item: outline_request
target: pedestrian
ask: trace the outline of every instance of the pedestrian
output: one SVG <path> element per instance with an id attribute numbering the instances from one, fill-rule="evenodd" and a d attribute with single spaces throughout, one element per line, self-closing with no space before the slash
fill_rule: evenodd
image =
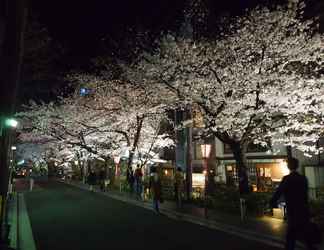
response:
<path id="1" fill-rule="evenodd" d="M 175 200 L 176 198 L 177 207 L 179 210 L 182 206 L 182 197 L 184 186 L 184 176 L 180 167 L 178 167 L 175 174 L 174 182 Z"/>
<path id="2" fill-rule="evenodd" d="M 136 191 L 136 197 L 137 199 L 141 199 L 142 195 L 142 189 L 143 181 L 142 182 L 143 175 L 142 170 L 140 166 L 141 165 L 137 165 L 137 167 L 135 171 L 134 176 Z"/>
<path id="3" fill-rule="evenodd" d="M 131 168 L 128 173 L 128 181 L 130 189 L 130 194 L 133 195 L 134 189 L 134 184 L 135 180 L 133 171 Z"/>
<path id="4" fill-rule="evenodd" d="M 96 185 L 97 178 L 96 173 L 92 170 L 91 170 L 88 176 L 87 181 L 89 186 L 89 190 L 92 191 L 94 191 L 94 185 Z"/>
<path id="5" fill-rule="evenodd" d="M 107 175 L 105 169 L 106 168 L 101 168 L 100 173 L 99 171 L 99 175 L 98 177 L 100 189 L 101 191 L 105 191 L 105 181 L 107 177 Z"/>
<path id="6" fill-rule="evenodd" d="M 156 169 L 156 167 L 153 167 L 151 170 L 150 180 L 149 183 L 149 187 L 151 191 L 152 195 L 153 203 L 153 208 L 156 213 L 160 213 L 159 208 L 159 203 L 162 202 L 162 190 L 161 181 Z"/>
<path id="7" fill-rule="evenodd" d="M 32 191 L 34 186 L 35 178 L 36 177 L 35 172 L 31 169 L 30 168 L 29 177 L 29 182 L 30 186 L 29 184 L 30 190 L 31 191 Z"/>
<path id="8" fill-rule="evenodd" d="M 9 184 L 9 195 L 13 195 L 11 194 L 15 192 L 15 185 L 17 173 L 15 169 L 13 169 L 11 173 L 11 180 Z"/>
<path id="9" fill-rule="evenodd" d="M 310 224 L 310 216 L 308 198 L 308 185 L 307 178 L 297 172 L 298 164 L 298 159 L 292 158 L 288 163 L 288 167 L 290 171 L 290 174 L 283 177 L 283 178 L 272 198 L 270 202 L 271 207 L 277 207 L 277 203 L 282 195 L 286 202 L 287 216 L 287 226 L 286 237 L 285 250 L 294 250 L 295 246 L 296 240 L 302 240 L 305 244 L 309 250 L 316 250 L 315 246 L 310 242 L 310 239 L 307 235 L 307 229 Z"/>

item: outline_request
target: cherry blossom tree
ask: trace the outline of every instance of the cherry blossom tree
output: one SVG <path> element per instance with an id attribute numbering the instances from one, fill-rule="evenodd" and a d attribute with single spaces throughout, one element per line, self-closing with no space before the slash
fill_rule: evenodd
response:
<path id="1" fill-rule="evenodd" d="M 151 157 L 154 157 L 152 153 L 162 147 L 172 144 L 172 140 L 166 135 L 160 133 L 160 124 L 162 120 L 166 118 L 165 113 L 166 105 L 162 102 L 163 98 L 158 96 L 158 92 L 154 89 L 134 84 L 108 80 L 106 78 L 83 74 L 78 74 L 70 77 L 72 79 L 77 80 L 77 85 L 75 93 L 67 98 L 62 98 L 58 103 L 38 104 L 32 102 L 27 111 L 18 114 L 24 121 L 26 132 L 23 132 L 24 136 L 28 138 L 28 131 L 35 136 L 50 138 L 60 143 L 65 151 L 68 151 L 71 156 L 77 156 L 80 150 L 86 150 L 89 156 L 99 158 L 106 161 L 116 156 L 121 156 L 126 150 L 128 158 L 128 167 L 131 167 L 134 156 L 145 158 L 144 163 Z M 90 92 L 86 95 L 80 95 L 81 86 Z"/>
<path id="2" fill-rule="evenodd" d="M 319 94 L 323 91 L 323 35 L 316 33 L 316 23 L 310 20 L 302 21 L 299 17 L 299 12 L 295 4 L 288 8 L 280 7 L 270 10 L 266 8 L 257 8 L 236 19 L 229 27 L 229 31 L 221 35 L 217 41 L 194 41 L 190 39 L 179 37 L 167 36 L 161 40 L 160 47 L 154 54 L 143 53 L 140 61 L 133 69 L 133 75 L 138 81 L 159 83 L 166 86 L 176 94 L 181 105 L 198 105 L 204 114 L 205 134 L 215 134 L 222 142 L 230 145 L 234 155 L 239 175 L 239 185 L 241 193 L 248 193 L 248 183 L 246 153 L 248 143 L 257 143 L 265 146 L 273 139 L 277 139 L 272 135 L 282 133 L 278 139 L 294 146 L 301 145 L 302 149 L 310 149 L 308 142 L 317 139 L 323 126 L 323 95 Z"/>
<path id="3" fill-rule="evenodd" d="M 172 140 L 166 135 L 159 134 L 159 127 L 161 123 L 166 117 L 165 109 L 168 107 L 169 102 L 167 97 L 168 91 L 165 87 L 163 90 L 159 84 L 155 86 L 137 82 L 110 80 L 106 72 L 102 72 L 102 76 L 97 76 L 82 74 L 73 75 L 70 78 L 77 81 L 80 86 L 86 87 L 91 90 L 89 96 L 85 98 L 79 97 L 79 103 L 82 107 L 91 111 L 91 113 L 100 113 L 105 123 L 109 122 L 108 131 L 111 136 L 111 141 L 115 140 L 116 150 L 112 155 L 119 155 L 121 150 L 127 149 L 129 153 L 128 158 L 128 168 L 131 167 L 134 155 L 149 155 L 150 151 L 154 150 L 156 145 L 165 146 L 172 144 Z"/>

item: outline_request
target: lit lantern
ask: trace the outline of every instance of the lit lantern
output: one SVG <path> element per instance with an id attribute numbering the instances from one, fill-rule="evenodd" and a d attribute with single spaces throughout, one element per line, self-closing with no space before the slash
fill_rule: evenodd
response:
<path id="1" fill-rule="evenodd" d="M 207 144 L 203 144 L 202 143 L 201 148 L 202 157 L 205 159 L 209 157 L 211 150 L 211 146 L 213 145 Z"/>
<path id="2" fill-rule="evenodd" d="M 116 156 L 112 159 L 114 159 L 114 164 L 115 162 L 116 168 L 115 175 L 117 176 L 121 175 L 120 174 L 119 168 L 120 156 Z"/>

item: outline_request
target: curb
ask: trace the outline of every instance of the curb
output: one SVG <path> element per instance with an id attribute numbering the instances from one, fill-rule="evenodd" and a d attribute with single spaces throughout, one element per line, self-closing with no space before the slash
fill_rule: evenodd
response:
<path id="1" fill-rule="evenodd" d="M 36 250 L 36 248 L 31 226 L 26 206 L 24 197 L 22 193 L 19 193 L 18 196 L 18 242 L 19 250 Z"/>
<path id="2" fill-rule="evenodd" d="M 270 236 L 262 234 L 249 230 L 240 228 L 226 224 L 217 222 L 183 213 L 182 213 L 165 208 L 160 208 L 161 213 L 172 219 L 185 221 L 212 229 L 220 231 L 240 237 L 249 240 L 261 242 L 261 243 L 275 247 L 282 248 L 284 247 L 284 240 L 278 237 Z M 102 191 L 94 190 L 94 192 L 126 203 L 135 205 L 149 210 L 153 210 L 152 206 L 146 202 L 133 200 L 129 199 L 129 198 L 113 194 L 105 193 L 100 192 Z M 84 190 L 89 190 L 84 187 L 78 184 L 61 181 L 59 182 Z M 304 249 L 297 246 L 296 246 L 296 249 Z"/>
<path id="3" fill-rule="evenodd" d="M 10 226 L 9 235 L 8 234 L 9 240 L 9 249 L 18 249 L 18 225 L 17 221 L 18 217 L 18 205 L 17 194 L 13 193 L 12 192 L 8 209 L 8 222 Z"/>

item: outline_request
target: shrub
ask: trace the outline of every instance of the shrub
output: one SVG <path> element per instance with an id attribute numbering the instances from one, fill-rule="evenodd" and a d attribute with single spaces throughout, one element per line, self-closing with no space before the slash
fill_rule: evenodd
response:
<path id="1" fill-rule="evenodd" d="M 209 207 L 228 212 L 237 213 L 240 211 L 240 207 L 239 200 L 240 197 L 238 191 L 236 187 L 230 187 L 223 184 L 219 184 L 217 185 L 216 185 L 213 193 L 209 196 L 207 200 L 207 204 Z"/>
<path id="2" fill-rule="evenodd" d="M 315 201 L 311 201 L 310 204 L 310 211 L 312 219 L 312 221 L 314 221 L 319 226 L 322 231 L 324 231 L 324 200 L 317 200 Z"/>
<path id="3" fill-rule="evenodd" d="M 231 213 L 240 214 L 240 195 L 238 191 L 237 187 L 231 187 L 224 184 L 216 184 L 215 188 L 213 193 L 208 195 L 207 199 L 205 201 L 204 197 L 198 197 L 193 199 L 193 203 L 199 206 L 204 207 L 206 202 L 207 207 L 226 212 Z M 247 213 L 255 216 L 262 216 L 266 208 L 268 208 L 269 201 L 271 197 L 272 193 L 251 193 L 243 197 L 246 199 Z"/>
<path id="4" fill-rule="evenodd" d="M 269 193 L 254 192 L 249 194 L 244 198 L 246 199 L 247 213 L 250 214 L 258 216 L 262 216 L 264 214 L 264 210 L 270 206 L 268 205 L 272 195 L 273 194 Z"/>

